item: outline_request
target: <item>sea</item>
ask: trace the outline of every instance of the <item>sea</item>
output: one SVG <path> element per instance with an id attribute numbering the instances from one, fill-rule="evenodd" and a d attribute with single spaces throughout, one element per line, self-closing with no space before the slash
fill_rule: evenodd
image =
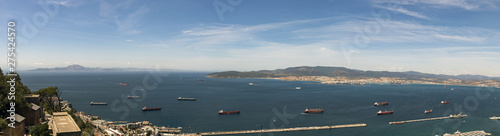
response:
<path id="1" fill-rule="evenodd" d="M 254 130 L 276 128 L 286 128 L 366 123 L 366 127 L 272 133 L 244 134 L 236 136 L 246 135 L 261 136 L 291 136 L 296 135 L 319 136 L 329 136 L 333 135 L 344 136 L 409 136 L 413 135 L 426 136 L 432 136 L 459 131 L 463 132 L 478 130 L 483 130 L 494 135 L 500 135 L 500 120 L 489 120 L 490 116 L 500 116 L 500 88 L 446 85 L 408 84 L 399 85 L 383 84 L 347 85 L 323 84 L 311 81 L 285 81 L 274 79 L 240 78 L 233 79 L 219 78 L 206 78 L 207 73 L 185 72 L 164 72 L 151 71 L 147 72 L 19 72 L 23 83 L 33 92 L 43 88 L 54 86 L 62 90 L 62 98 L 71 103 L 73 108 L 109 121 L 148 121 L 157 126 L 182 127 L 182 131 L 186 133 L 244 130 Z M 389 122 L 447 116 L 459 113 L 465 114 L 469 116 L 458 119 L 448 119 L 389 125 Z M 324 108 L 324 114 L 302 114 L 306 108 Z M 240 110 L 241 114 L 227 115 L 218 115 L 219 110 L 231 111 Z M 141 107 L 162 107 L 160 111 L 142 111 Z M 379 110 L 393 110 L 394 114 L 386 115 L 376 115 Z M 178 97 L 196 98 L 196 101 L 177 101 Z M 374 106 L 373 102 L 389 102 L 388 106 Z M 109 105 L 90 105 L 90 101 L 97 102 L 105 102 Z M 126 99 L 130 95 L 142 96 L 142 99 Z M 433 109 L 432 113 L 424 114 L 424 110 Z M 450 104 L 440 104 L 441 101 L 450 101 Z M 123 82 L 129 86 L 118 85 Z"/>

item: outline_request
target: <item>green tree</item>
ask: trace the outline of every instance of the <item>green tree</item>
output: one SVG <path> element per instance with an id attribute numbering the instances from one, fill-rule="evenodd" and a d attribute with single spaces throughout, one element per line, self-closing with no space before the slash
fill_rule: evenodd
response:
<path id="1" fill-rule="evenodd" d="M 16 113 L 21 115 L 24 116 L 24 115 L 21 111 L 24 109 L 28 108 L 28 105 L 24 97 L 25 94 L 29 94 L 31 93 L 29 89 L 21 83 L 21 79 L 19 75 L 18 75 L 14 77 L 8 76 L 4 76 L 3 72 L 0 69 L 0 118 L 5 118 L 10 114 L 6 111 L 10 108 L 10 103 L 13 102 L 15 103 L 15 107 Z M 15 99 L 9 100 L 9 95 L 11 88 L 10 83 L 7 83 L 7 81 L 14 81 L 13 86 L 15 82 L 15 88 L 14 86 L 15 92 Z M 11 73 L 14 74 L 16 73 Z"/>
<path id="2" fill-rule="evenodd" d="M 50 130 L 49 132 L 47 123 L 42 123 L 44 124 L 38 124 L 33 127 L 29 132 L 32 136 L 49 136 L 50 134 Z"/>
<path id="3" fill-rule="evenodd" d="M 60 111 L 60 106 L 59 102 L 60 98 L 60 95 L 62 91 L 56 87 L 47 87 L 49 88 L 44 88 L 39 90 L 35 92 L 35 94 L 39 94 L 42 99 L 43 103 L 48 107 L 44 107 L 49 111 Z"/>
<path id="4" fill-rule="evenodd" d="M 6 120 L 2 119 L 0 119 L 0 130 L 6 129 L 8 124 Z"/>

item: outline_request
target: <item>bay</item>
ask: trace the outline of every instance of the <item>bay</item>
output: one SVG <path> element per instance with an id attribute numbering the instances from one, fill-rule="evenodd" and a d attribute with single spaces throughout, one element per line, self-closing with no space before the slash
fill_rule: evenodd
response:
<path id="1" fill-rule="evenodd" d="M 33 91 L 52 86 L 56 86 L 63 90 L 62 98 L 70 102 L 76 110 L 91 114 L 110 121 L 149 121 L 157 126 L 183 127 L 183 132 L 200 132 L 244 130 L 299 127 L 367 123 L 366 127 L 311 131 L 253 134 L 248 135 L 356 135 L 432 135 L 462 131 L 484 130 L 495 135 L 500 135 L 500 121 L 487 119 L 491 116 L 500 116 L 500 89 L 466 86 L 424 85 L 417 84 L 403 85 L 382 85 L 378 84 L 360 85 L 331 85 L 307 81 L 284 81 L 272 79 L 228 79 L 206 78 L 206 73 L 168 72 L 71 72 L 66 73 L 52 72 L 20 72 L 23 83 Z M 409 123 L 398 125 L 389 125 L 388 122 L 424 118 L 447 116 L 461 112 L 469 116 L 461 119 L 449 119 Z M 301 114 L 307 108 L 321 108 L 325 110 L 323 114 Z M 232 115 L 217 115 L 218 110 L 240 110 L 242 114 Z M 378 110 L 395 110 L 393 115 L 375 115 Z M 162 107 L 161 111 L 140 111 L 143 106 L 150 107 Z M 177 97 L 195 97 L 198 101 L 178 101 Z M 388 106 L 373 106 L 373 102 L 389 101 Z M 99 102 L 108 102 L 107 106 L 89 105 L 90 101 Z M 144 99 L 126 99 L 134 92 Z M 424 115 L 424 110 L 433 109 L 432 113 Z M 443 100 L 450 101 L 450 104 L 439 104 Z M 120 83 L 130 84 L 128 86 L 118 85 Z M 294 89 L 301 86 L 300 90 Z"/>

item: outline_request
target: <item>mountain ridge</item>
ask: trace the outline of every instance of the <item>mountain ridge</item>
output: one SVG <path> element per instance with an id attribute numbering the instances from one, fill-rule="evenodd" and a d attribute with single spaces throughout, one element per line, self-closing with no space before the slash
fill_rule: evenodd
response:
<path id="1" fill-rule="evenodd" d="M 27 70 L 29 71 L 50 72 L 112 72 L 117 71 L 115 72 L 124 71 L 144 71 L 151 70 L 153 69 L 145 68 L 104 68 L 96 67 L 92 68 L 90 67 L 86 67 L 76 64 L 72 64 L 74 65 L 69 65 L 65 67 L 46 68 L 39 68 L 31 70 Z"/>
<path id="2" fill-rule="evenodd" d="M 425 73 L 413 71 L 397 72 L 383 71 L 374 71 L 368 70 L 366 71 L 341 67 L 315 66 L 299 66 L 297 67 L 289 67 L 284 69 L 268 70 L 251 71 L 247 72 L 231 71 L 227 71 L 211 73 L 207 75 L 208 77 L 219 78 L 273 78 L 291 76 L 318 76 L 337 77 L 362 78 L 379 78 L 383 77 L 396 78 L 403 78 L 411 80 L 419 80 L 423 78 L 428 78 L 440 80 L 456 79 L 461 80 L 500 80 L 500 77 L 491 77 L 480 75 L 453 75 L 435 74 Z"/>

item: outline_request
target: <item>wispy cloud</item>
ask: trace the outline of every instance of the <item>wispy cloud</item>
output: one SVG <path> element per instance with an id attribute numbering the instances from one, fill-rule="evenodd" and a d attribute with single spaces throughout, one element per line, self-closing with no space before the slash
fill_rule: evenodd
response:
<path id="1" fill-rule="evenodd" d="M 439 8 L 450 8 L 454 7 L 455 8 L 459 8 L 467 10 L 477 10 L 494 9 L 498 9 L 497 6 L 500 2 L 500 1 L 492 0 L 480 0 L 482 1 L 474 0 L 373 0 L 374 3 L 383 3 L 392 2 L 404 5 L 419 5 L 419 4 L 426 7 Z"/>
<path id="2" fill-rule="evenodd" d="M 106 1 L 102 0 L 100 0 L 99 3 L 99 14 L 102 18 L 102 19 L 114 22 L 116 24 L 117 30 L 120 34 L 121 35 L 130 35 L 142 33 L 142 31 L 138 29 L 137 28 L 142 16 L 150 11 L 148 9 L 145 4 L 137 9 L 131 9 L 132 7 L 133 0 L 129 0 L 121 1 L 118 3 L 110 3 Z M 129 12 L 132 11 L 134 12 Z"/>
<path id="3" fill-rule="evenodd" d="M 121 20 L 117 18 L 115 18 L 115 21 L 118 27 L 117 31 L 123 34 L 124 35 L 136 34 L 141 33 L 141 31 L 134 28 L 137 26 L 141 16 L 150 11 L 144 6 L 141 7 L 134 12 L 130 14 L 123 19 Z"/>
<path id="4" fill-rule="evenodd" d="M 44 2 L 54 4 L 61 5 L 67 7 L 78 7 L 85 4 L 85 1 L 77 0 L 48 0 Z"/>
<path id="5" fill-rule="evenodd" d="M 386 7 L 382 6 L 374 6 L 376 7 L 389 10 L 392 11 L 393 11 L 405 14 L 411 16 L 422 19 L 430 20 L 430 18 L 417 12 L 410 11 L 405 9 L 401 7 L 395 8 Z"/>

